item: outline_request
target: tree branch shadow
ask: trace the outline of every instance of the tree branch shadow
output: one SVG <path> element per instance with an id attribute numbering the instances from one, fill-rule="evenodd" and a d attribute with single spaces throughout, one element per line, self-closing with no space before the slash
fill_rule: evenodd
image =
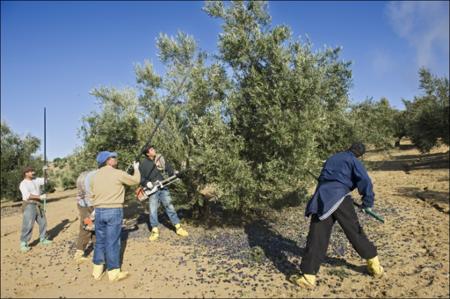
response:
<path id="1" fill-rule="evenodd" d="M 394 157 L 394 159 L 385 161 L 366 161 L 364 162 L 371 170 L 376 171 L 403 171 L 407 173 L 412 170 L 435 169 L 449 169 L 449 152 L 445 153 L 424 154 L 414 155 L 403 155 Z"/>
<path id="2" fill-rule="evenodd" d="M 65 219 L 51 229 L 47 231 L 47 235 L 48 239 L 52 240 L 56 238 L 61 232 L 69 228 L 70 226 L 71 225 L 79 219 L 77 216 L 74 220 Z M 40 239 L 38 238 L 31 243 L 30 244 L 31 247 L 35 246 L 39 243 Z"/>
<path id="3" fill-rule="evenodd" d="M 398 195 L 403 196 L 414 198 L 418 198 L 427 201 L 436 201 L 445 203 L 449 203 L 449 193 L 445 192 L 434 191 L 426 189 L 423 189 L 415 187 L 402 187 L 397 189 Z"/>

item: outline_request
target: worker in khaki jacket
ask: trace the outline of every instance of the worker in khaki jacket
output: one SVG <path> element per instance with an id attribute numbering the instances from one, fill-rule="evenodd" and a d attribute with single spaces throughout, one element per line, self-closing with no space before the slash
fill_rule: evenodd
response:
<path id="1" fill-rule="evenodd" d="M 93 177 L 91 181 L 92 202 L 95 209 L 95 229 L 96 241 L 94 249 L 93 268 L 93 275 L 95 280 L 99 280 L 104 276 L 105 264 L 110 281 L 117 281 L 128 277 L 128 272 L 121 271 L 120 266 L 121 235 L 123 216 L 123 205 L 125 197 L 125 190 L 124 185 L 132 186 L 138 184 L 140 181 L 139 162 L 133 162 L 134 172 L 133 176 L 117 168 L 117 152 L 101 151 L 96 158 L 99 168 Z"/>

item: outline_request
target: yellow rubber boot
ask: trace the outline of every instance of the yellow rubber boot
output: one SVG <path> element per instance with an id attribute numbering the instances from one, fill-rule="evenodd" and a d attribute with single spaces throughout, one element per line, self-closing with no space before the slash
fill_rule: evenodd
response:
<path id="1" fill-rule="evenodd" d="M 101 280 L 101 279 L 104 275 L 104 266 L 103 264 L 99 265 L 93 264 L 93 272 L 92 274 L 95 280 Z"/>
<path id="2" fill-rule="evenodd" d="M 88 260 L 88 258 L 84 256 L 84 251 L 82 250 L 76 250 L 76 252 L 74 256 L 74 259 L 77 264 L 79 264 L 87 260 Z"/>
<path id="3" fill-rule="evenodd" d="M 293 282 L 297 285 L 303 288 L 311 289 L 315 288 L 316 281 L 316 277 L 315 275 L 307 274 L 301 274 L 300 277 L 293 279 Z"/>
<path id="4" fill-rule="evenodd" d="M 156 241 L 159 237 L 159 229 L 157 227 L 153 227 L 155 228 L 152 228 L 151 234 L 149 238 L 149 241 Z"/>
<path id="5" fill-rule="evenodd" d="M 189 235 L 187 231 L 182 228 L 180 224 L 176 224 L 175 226 L 176 230 L 176 234 L 177 234 L 183 237 L 187 237 Z"/>
<path id="6" fill-rule="evenodd" d="M 379 261 L 378 256 L 373 257 L 375 258 L 369 259 L 367 261 L 367 267 L 368 271 L 372 276 L 377 277 L 377 278 L 382 276 L 384 274 L 384 270 Z"/>
<path id="7" fill-rule="evenodd" d="M 112 282 L 113 282 L 125 279 L 126 278 L 129 276 L 129 273 L 125 271 L 121 271 L 120 269 L 112 269 L 114 270 L 109 270 L 108 273 L 109 281 Z"/>

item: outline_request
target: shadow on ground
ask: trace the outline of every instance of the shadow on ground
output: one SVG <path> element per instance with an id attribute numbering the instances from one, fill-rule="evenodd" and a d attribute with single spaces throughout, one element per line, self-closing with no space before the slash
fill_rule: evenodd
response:
<path id="1" fill-rule="evenodd" d="M 304 253 L 305 249 L 298 246 L 296 242 L 281 235 L 271 228 L 270 224 L 264 220 L 256 220 L 245 225 L 244 230 L 247 235 L 250 247 L 255 248 L 261 248 L 265 257 L 271 261 L 276 268 L 288 278 L 292 275 L 300 272 L 299 264 L 295 264 L 289 260 L 289 257 L 302 257 Z M 365 266 L 360 266 L 354 265 L 341 258 L 326 257 L 324 263 L 335 266 L 342 266 L 360 273 L 366 273 Z M 257 261 L 262 257 L 258 254 L 258 250 L 254 249 L 253 258 Z"/>
<path id="2" fill-rule="evenodd" d="M 364 161 L 368 168 L 374 171 L 403 171 L 407 173 L 412 170 L 435 169 L 449 169 L 449 152 L 446 153 L 423 154 L 415 155 L 406 155 L 396 156 L 393 160 L 381 161 Z"/>
<path id="3" fill-rule="evenodd" d="M 397 195 L 410 197 L 413 198 L 418 198 L 424 200 L 432 200 L 440 202 L 449 203 L 449 193 L 443 192 L 433 191 L 425 189 L 426 190 L 415 187 L 402 187 L 397 189 L 398 194 Z"/>
<path id="4" fill-rule="evenodd" d="M 66 219 L 62 220 L 61 222 L 49 230 L 47 231 L 47 235 L 48 239 L 52 240 L 56 238 L 60 233 L 68 229 L 72 224 L 76 222 L 78 223 L 78 217 L 77 217 L 72 220 Z M 30 243 L 31 247 L 36 245 L 40 242 L 39 238 Z"/>

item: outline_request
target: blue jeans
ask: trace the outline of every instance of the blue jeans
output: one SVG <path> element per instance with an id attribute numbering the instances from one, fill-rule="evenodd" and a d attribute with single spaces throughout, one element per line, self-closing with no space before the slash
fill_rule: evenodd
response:
<path id="1" fill-rule="evenodd" d="M 46 218 L 44 212 L 39 212 L 39 208 L 36 203 L 23 203 L 24 207 L 23 208 L 23 219 L 21 235 L 20 240 L 22 242 L 28 243 L 30 241 L 35 220 L 39 226 L 40 240 L 46 239 L 46 233 L 47 223 Z"/>
<path id="2" fill-rule="evenodd" d="M 106 268 L 108 271 L 120 268 L 121 235 L 123 215 L 123 208 L 95 208 L 95 229 L 96 241 L 94 249 L 93 263 L 97 265 L 106 264 Z"/>
<path id="3" fill-rule="evenodd" d="M 179 223 L 180 221 L 178 217 L 174 207 L 171 202 L 171 198 L 168 189 L 164 188 L 150 196 L 149 202 L 150 212 L 150 224 L 152 228 L 159 226 L 158 215 L 158 210 L 160 202 L 164 205 L 165 211 L 169 218 L 172 224 L 175 225 Z"/>

